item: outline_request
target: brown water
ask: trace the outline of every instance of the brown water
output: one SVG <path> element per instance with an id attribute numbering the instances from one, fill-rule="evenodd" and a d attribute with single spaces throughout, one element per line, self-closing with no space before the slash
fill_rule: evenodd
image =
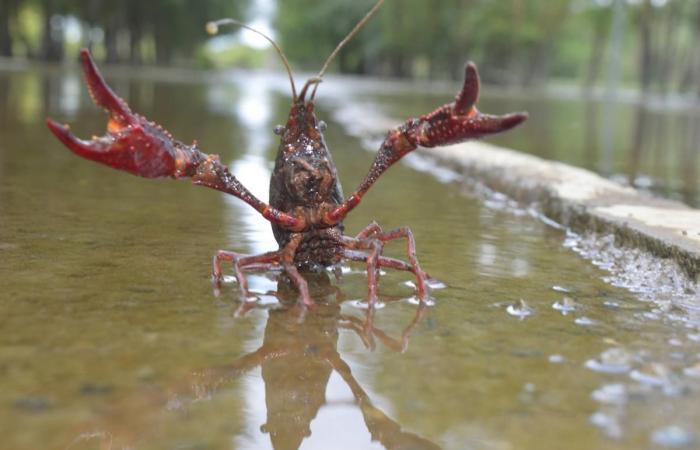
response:
<path id="1" fill-rule="evenodd" d="M 351 234 L 374 219 L 387 228 L 408 224 L 415 233 L 422 266 L 448 287 L 434 290 L 435 306 L 417 310 L 406 275 L 389 272 L 381 280 L 382 307 L 368 329 L 366 311 L 354 305 L 365 296 L 366 280 L 360 266 L 347 267 L 340 282 L 328 276 L 312 279 L 313 294 L 322 307 L 306 315 L 279 302 L 295 295 L 271 273 L 251 276 L 251 288 L 260 294 L 258 304 L 241 305 L 236 284 L 228 283 L 217 297 L 209 281 L 211 255 L 219 248 L 255 253 L 276 248 L 269 227 L 247 206 L 216 192 L 173 181 L 141 179 L 78 159 L 50 137 L 43 123 L 47 115 L 71 124 L 78 135 L 102 134 L 105 115 L 90 103 L 77 74 L 0 73 L 0 430 L 2 449 L 115 449 L 402 448 L 493 449 L 698 447 L 700 408 L 700 324 L 687 320 L 689 312 L 640 299 L 601 280 L 606 274 L 561 245 L 567 236 L 500 197 L 476 195 L 457 183 L 448 184 L 400 165 L 386 174 L 346 223 Z M 241 75 L 225 84 L 114 80 L 114 87 L 139 111 L 160 122 L 185 142 L 197 139 L 204 150 L 220 154 L 249 188 L 264 198 L 276 143 L 271 127 L 284 120 L 289 100 L 277 93 L 276 80 Z M 330 123 L 327 138 L 347 191 L 358 184 L 372 158 L 336 124 Z M 533 132 L 524 127 L 509 138 L 516 140 Z M 398 108 L 405 98 L 387 99 L 390 108 Z M 399 244 L 390 253 L 401 256 Z"/>

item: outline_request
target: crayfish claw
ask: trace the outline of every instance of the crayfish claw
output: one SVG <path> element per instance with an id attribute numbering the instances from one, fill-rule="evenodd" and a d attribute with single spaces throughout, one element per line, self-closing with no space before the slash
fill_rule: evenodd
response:
<path id="1" fill-rule="evenodd" d="M 478 99 L 480 82 L 475 63 L 470 62 L 465 65 L 465 80 L 462 88 L 458 93 L 454 102 L 441 106 L 430 113 L 421 117 L 417 124 L 409 123 L 407 128 L 415 133 L 415 143 L 425 147 L 433 147 L 458 143 L 470 139 L 477 139 L 489 135 L 506 131 L 520 124 L 528 118 L 528 114 L 523 112 L 507 114 L 502 116 L 483 114 L 476 108 L 475 104 Z"/>
<path id="2" fill-rule="evenodd" d="M 473 131 L 480 136 L 499 133 L 513 128 L 525 121 L 528 117 L 528 112 L 519 112 L 517 113 L 512 113 L 500 116 L 490 115 L 478 113 L 471 121 Z"/>
<path id="3" fill-rule="evenodd" d="M 468 113 L 478 100 L 480 88 L 480 82 L 476 65 L 470 61 L 465 66 L 465 77 L 463 87 L 457 95 L 454 107 L 454 111 L 458 114 L 463 114 Z"/>
<path id="4" fill-rule="evenodd" d="M 91 160 L 98 160 L 100 152 L 97 148 L 94 148 L 90 143 L 78 138 L 70 132 L 68 125 L 63 125 L 49 118 L 47 118 L 46 123 L 51 132 L 67 147 L 76 154 Z"/>
<path id="5" fill-rule="evenodd" d="M 139 176 L 151 178 L 170 176 L 190 176 L 193 167 L 200 158 L 201 153 L 194 146 L 187 146 L 173 139 L 169 133 L 158 125 L 131 111 L 126 102 L 116 95 L 106 83 L 96 66 L 88 50 L 84 49 L 79 53 L 89 93 L 96 104 L 109 112 L 106 135 L 88 140 L 79 139 L 70 132 L 68 127 L 47 118 L 47 125 L 51 132 L 67 147 L 74 153 L 87 159 Z"/>
<path id="6" fill-rule="evenodd" d="M 117 96 L 106 83 L 103 77 L 97 67 L 88 49 L 81 49 L 80 53 L 80 57 L 89 93 L 94 102 L 106 110 L 117 124 L 121 126 L 126 126 L 134 122 L 134 116 L 130 109 L 124 100 Z M 110 120 L 110 128 L 114 128 L 113 125 Z"/>

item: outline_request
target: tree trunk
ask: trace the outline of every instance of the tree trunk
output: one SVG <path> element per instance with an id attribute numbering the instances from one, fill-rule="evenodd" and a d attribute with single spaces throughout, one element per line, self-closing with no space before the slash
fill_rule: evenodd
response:
<path id="1" fill-rule="evenodd" d="M 115 63 L 118 61 L 117 38 L 117 29 L 112 22 L 105 26 L 104 35 L 104 42 L 106 54 L 106 63 Z"/>
<path id="2" fill-rule="evenodd" d="M 584 93 L 589 94 L 596 84 L 600 74 L 602 66 L 603 57 L 605 53 L 605 46 L 607 39 L 607 32 L 608 24 L 603 21 L 597 20 L 594 26 L 591 50 L 588 60 L 588 64 L 583 86 Z"/>
<path id="3" fill-rule="evenodd" d="M 650 0 L 645 0 L 641 11 L 639 27 L 640 35 L 640 58 L 639 62 L 640 78 L 640 85 L 642 92 L 648 92 L 653 76 L 653 62 L 652 33 L 651 26 L 653 10 Z"/>
<path id="4" fill-rule="evenodd" d="M 52 19 L 55 14 L 55 9 L 54 0 L 42 0 L 43 18 L 42 50 L 41 52 L 42 58 L 48 61 L 60 61 L 63 57 L 63 30 L 62 25 L 56 27 L 52 26 Z"/>
<path id="5" fill-rule="evenodd" d="M 11 18 L 14 14 L 14 0 L 0 0 L 0 56 L 13 57 L 12 46 L 12 36 L 10 32 L 10 26 Z"/>
<path id="6" fill-rule="evenodd" d="M 93 52 L 94 42 L 93 40 L 92 29 L 98 22 L 99 11 L 101 3 L 101 0 L 86 0 L 87 6 L 85 10 L 85 15 L 82 29 L 83 33 L 83 41 L 82 45 L 91 52 Z"/>
<path id="7" fill-rule="evenodd" d="M 127 19 L 129 28 L 130 36 L 129 56 L 131 64 L 140 64 L 142 61 L 141 48 L 141 44 L 143 33 L 143 11 L 139 6 L 140 2 L 129 2 L 128 5 Z"/>
<path id="8" fill-rule="evenodd" d="M 668 95 L 674 76 L 674 73 L 678 65 L 677 59 L 679 52 L 679 41 L 678 43 L 679 34 L 676 30 L 679 28 L 680 16 L 680 4 L 672 2 L 667 6 L 668 10 L 666 20 L 665 27 L 659 27 L 660 39 L 663 39 L 663 44 L 658 45 L 660 49 L 658 65 L 658 85 L 661 92 Z"/>

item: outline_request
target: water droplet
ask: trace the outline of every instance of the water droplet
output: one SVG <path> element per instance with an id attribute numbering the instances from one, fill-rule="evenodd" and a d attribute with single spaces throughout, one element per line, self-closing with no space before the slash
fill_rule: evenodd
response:
<path id="1" fill-rule="evenodd" d="M 594 391 L 591 395 L 593 399 L 601 403 L 622 405 L 626 403 L 628 398 L 628 394 L 626 386 L 621 383 L 615 383 L 611 384 L 606 384 Z"/>
<path id="2" fill-rule="evenodd" d="M 278 304 L 280 303 L 278 299 L 275 296 L 271 295 L 260 295 L 258 301 L 260 305 L 271 305 Z"/>
<path id="3" fill-rule="evenodd" d="M 530 307 L 527 304 L 522 298 L 517 303 L 508 305 L 506 309 L 507 313 L 513 316 L 520 317 L 518 318 L 524 319 L 524 318 L 534 314 L 535 310 Z"/>
<path id="4" fill-rule="evenodd" d="M 567 314 L 574 311 L 578 306 L 576 302 L 572 298 L 568 297 L 564 297 L 561 301 L 556 301 L 551 307 L 562 312 L 563 316 Z"/>
<path id="5" fill-rule="evenodd" d="M 622 437 L 622 430 L 616 418 L 602 412 L 596 412 L 590 416 L 589 420 L 591 424 L 600 428 L 608 437 L 618 439 Z"/>
<path id="6" fill-rule="evenodd" d="M 686 447 L 692 445 L 696 440 L 695 436 L 691 433 L 676 425 L 671 425 L 654 431 L 651 436 L 651 441 L 655 444 L 663 446 L 677 448 Z"/>
<path id="7" fill-rule="evenodd" d="M 574 321 L 575 324 L 583 326 L 592 326 L 597 324 L 597 322 L 587 317 L 583 316 L 582 317 L 576 318 Z"/>
<path id="8" fill-rule="evenodd" d="M 228 284 L 235 283 L 236 281 L 236 277 L 231 275 L 224 275 L 222 280 L 223 282 Z"/>
<path id="9" fill-rule="evenodd" d="M 616 374 L 629 372 L 632 359 L 632 355 L 624 349 L 616 347 L 605 350 L 598 358 L 590 359 L 584 364 L 586 368 L 599 372 Z"/>
<path id="10" fill-rule="evenodd" d="M 651 386 L 660 387 L 669 384 L 671 381 L 671 371 L 665 366 L 658 363 L 652 363 L 639 370 L 633 370 L 630 374 L 630 378 L 641 383 Z"/>
<path id="11" fill-rule="evenodd" d="M 416 296 L 412 296 L 405 299 L 409 304 L 415 305 L 419 305 L 421 304 L 421 300 Z M 431 297 L 427 297 L 429 298 L 423 300 L 423 303 L 427 306 L 434 306 L 436 303 L 434 298 Z"/>
<path id="12" fill-rule="evenodd" d="M 553 354 L 548 357 L 549 362 L 552 363 L 557 364 L 562 363 L 566 360 L 565 359 L 562 355 L 558 354 Z"/>
<path id="13" fill-rule="evenodd" d="M 348 302 L 348 304 L 356 308 L 365 310 L 369 308 L 369 303 L 365 300 L 352 300 Z M 374 308 L 377 309 L 381 309 L 385 307 L 386 305 L 385 303 L 380 301 L 376 301 L 374 304 Z"/>
<path id="14" fill-rule="evenodd" d="M 684 374 L 690 377 L 699 378 L 700 378 L 700 362 L 690 367 L 688 367 L 683 370 Z"/>
<path id="15" fill-rule="evenodd" d="M 426 281 L 428 286 L 432 289 L 441 289 L 448 288 L 446 284 L 438 280 L 434 279 L 429 279 Z"/>

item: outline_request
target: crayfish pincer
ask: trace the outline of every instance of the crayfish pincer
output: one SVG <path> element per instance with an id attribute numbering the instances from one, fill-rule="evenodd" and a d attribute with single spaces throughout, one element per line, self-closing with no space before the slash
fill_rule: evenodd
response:
<path id="1" fill-rule="evenodd" d="M 104 81 L 88 51 L 82 49 L 80 56 L 88 88 L 94 102 L 108 112 L 109 118 L 106 135 L 88 141 L 77 138 L 65 127 L 48 118 L 47 126 L 65 146 L 80 156 L 143 177 L 191 178 L 194 184 L 206 186 L 235 196 L 251 206 L 270 222 L 279 249 L 258 255 L 247 255 L 220 249 L 213 258 L 213 276 L 216 283 L 222 280 L 221 262 L 231 262 L 242 293 L 249 296 L 244 271 L 282 268 L 299 290 L 301 301 L 308 306 L 314 305 L 306 281 L 300 272 L 333 266 L 347 260 L 366 263 L 368 282 L 368 302 L 372 306 L 377 298 L 377 278 L 380 267 L 401 270 L 414 274 L 418 298 L 423 302 L 429 297 L 428 277 L 416 259 L 416 244 L 409 228 L 403 227 L 386 231 L 374 222 L 352 237 L 344 234 L 343 220 L 385 171 L 404 156 L 419 147 L 433 147 L 452 144 L 508 130 L 523 122 L 528 114 L 518 113 L 496 116 L 481 113 L 475 106 L 479 91 L 479 78 L 474 63 L 466 63 L 463 84 L 454 101 L 416 119 L 409 119 L 388 132 L 365 178 L 350 196 L 344 197 L 337 173 L 323 135 L 325 125 L 314 113 L 315 95 L 329 63 L 347 41 L 353 37 L 381 4 L 380 0 L 337 47 L 327 60 L 318 75 L 307 81 L 297 94 L 289 63 L 277 44 L 268 37 L 281 57 L 290 79 L 292 100 L 287 123 L 274 131 L 281 137 L 270 185 L 269 204 L 257 198 L 222 164 L 217 156 L 204 153 L 195 145 L 186 145 L 174 139 L 168 131 L 132 111 L 125 101 L 118 97 Z M 407 262 L 382 255 L 384 244 L 394 240 L 402 240 L 406 243 Z M 250 28 L 232 19 L 224 19 L 207 25 L 207 29 L 215 32 L 220 25 L 232 24 Z"/>

